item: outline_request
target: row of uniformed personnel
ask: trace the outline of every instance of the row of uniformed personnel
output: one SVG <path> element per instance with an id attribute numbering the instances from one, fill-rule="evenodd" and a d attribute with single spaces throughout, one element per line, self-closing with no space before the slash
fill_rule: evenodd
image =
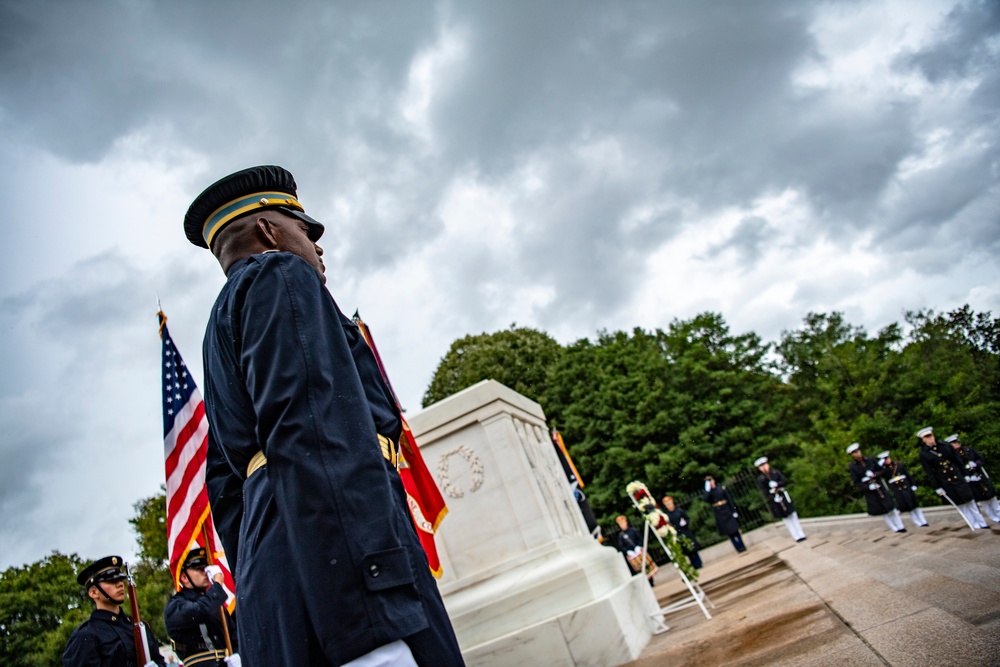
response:
<path id="1" fill-rule="evenodd" d="M 1000 523 L 1000 504 L 981 455 L 973 448 L 962 444 L 958 434 L 952 434 L 942 442 L 937 440 L 930 426 L 915 433 L 920 440 L 919 461 L 936 493 L 954 505 L 973 529 L 988 528 L 978 503 L 983 503 L 983 510 L 992 521 Z M 883 516 L 889 528 L 895 532 L 906 532 L 900 513 L 908 513 L 916 526 L 928 526 L 916 497 L 917 485 L 904 464 L 893 459 L 889 451 L 882 451 L 876 458 L 864 456 L 860 443 L 853 443 L 845 450 L 854 458 L 849 467 L 849 473 L 855 486 L 865 494 L 868 515 Z"/>

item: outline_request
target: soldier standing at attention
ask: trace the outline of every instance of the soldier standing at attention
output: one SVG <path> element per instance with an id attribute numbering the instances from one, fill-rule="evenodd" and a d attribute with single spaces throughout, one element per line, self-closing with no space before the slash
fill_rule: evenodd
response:
<path id="1" fill-rule="evenodd" d="M 705 491 L 704 500 L 712 506 L 718 534 L 728 537 L 737 553 L 742 553 L 746 551 L 739 529 L 738 512 L 731 496 L 725 486 L 718 485 L 712 476 L 706 476 L 704 487 Z"/>
<path id="2" fill-rule="evenodd" d="M 925 527 L 929 525 L 919 505 L 916 496 L 917 485 L 909 473 L 905 465 L 892 459 L 888 450 L 879 454 L 877 458 L 878 465 L 885 471 L 884 478 L 893 495 L 897 510 L 901 512 L 907 512 L 915 525 L 919 527 Z"/>
<path id="3" fill-rule="evenodd" d="M 325 229 L 299 204 L 294 177 L 280 166 L 260 166 L 236 172 L 207 187 L 190 205 L 183 226 L 191 243 L 211 250 L 227 277 L 210 316 L 204 341 L 205 407 L 210 429 L 205 478 L 216 526 L 227 554 L 235 563 L 239 648 L 244 662 L 255 667 L 409 665 L 448 667 L 464 664 L 452 626 L 411 520 L 397 466 L 401 419 L 393 395 L 356 324 L 344 315 L 325 287 L 325 268 L 317 242 Z"/>
<path id="4" fill-rule="evenodd" d="M 915 433 L 921 442 L 919 460 L 937 494 L 950 500 L 973 529 L 988 528 L 987 523 L 976 505 L 973 493 L 965 479 L 964 463 L 956 452 L 950 445 L 936 441 L 932 427 L 926 427 Z"/>
<path id="5" fill-rule="evenodd" d="M 770 512 L 774 518 L 781 519 L 792 537 L 797 542 L 805 541 L 806 536 L 801 526 L 794 504 L 786 490 L 787 480 L 779 470 L 770 467 L 767 457 L 760 457 L 753 463 L 760 473 L 757 478 L 757 486 L 766 499 Z"/>
<path id="6" fill-rule="evenodd" d="M 62 657 L 64 667 L 137 667 L 137 656 L 132 619 L 120 611 L 125 599 L 125 582 L 127 576 L 123 569 L 123 561 L 120 556 L 107 556 L 90 564 L 79 573 L 77 580 L 85 589 L 96 607 L 89 619 L 75 629 L 69 639 Z M 143 622 L 147 642 L 146 653 L 151 658 L 143 667 L 166 666 L 154 636 L 148 625 Z"/>
<path id="7" fill-rule="evenodd" d="M 883 516 L 888 528 L 895 532 L 906 532 L 905 527 L 892 499 L 889 490 L 882 485 L 883 470 L 873 458 L 863 456 L 859 443 L 853 443 L 847 447 L 846 451 L 853 459 L 849 465 L 849 472 L 852 482 L 864 495 L 867 508 L 867 513 L 871 516 Z"/>
<path id="8" fill-rule="evenodd" d="M 181 590 L 169 599 L 163 612 L 167 631 L 172 641 L 174 649 L 186 667 L 201 665 L 217 667 L 242 667 L 239 653 L 225 656 L 227 631 L 235 652 L 237 644 L 235 623 L 224 606 L 227 600 L 227 593 L 223 586 L 223 572 L 216 566 L 209 566 L 204 547 L 191 550 L 185 559 L 180 574 Z M 224 614 L 228 626 L 223 629 L 222 620 Z"/>

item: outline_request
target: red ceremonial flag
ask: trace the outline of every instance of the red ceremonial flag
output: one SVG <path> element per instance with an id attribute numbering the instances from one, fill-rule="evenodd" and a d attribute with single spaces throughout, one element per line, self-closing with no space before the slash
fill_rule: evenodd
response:
<path id="1" fill-rule="evenodd" d="M 210 558 L 224 573 L 224 585 L 229 595 L 227 606 L 231 613 L 235 607 L 235 583 L 212 521 L 206 485 L 206 462 L 208 435 L 208 425 L 203 399 L 170 336 L 166 324 L 167 318 L 161 310 L 158 315 L 162 349 L 164 444 L 167 512 L 167 533 L 170 568 L 176 588 L 180 590 L 180 567 L 190 550 L 199 546 L 206 548 Z"/>
<path id="2" fill-rule="evenodd" d="M 429 562 L 430 569 L 435 577 L 439 578 L 443 573 L 434 538 L 435 532 L 448 511 L 444 500 L 424 460 L 408 424 L 402 414 L 398 399 L 385 371 L 382 361 L 366 324 L 355 313 L 354 320 L 371 350 L 400 413 L 402 428 L 399 445 L 401 461 L 399 472 L 406 493 L 409 508 L 416 531 Z"/>

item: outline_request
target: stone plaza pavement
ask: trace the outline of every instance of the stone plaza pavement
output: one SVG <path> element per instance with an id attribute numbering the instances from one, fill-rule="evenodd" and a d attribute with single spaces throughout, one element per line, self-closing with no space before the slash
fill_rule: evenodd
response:
<path id="1" fill-rule="evenodd" d="M 1000 666 L 1000 527 L 972 532 L 950 506 L 925 510 L 930 527 L 916 528 L 906 518 L 907 533 L 892 534 L 881 519 L 862 515 L 802 520 L 808 539 L 796 545 L 779 522 L 744 535 L 749 551 L 737 555 L 728 542 L 703 550 L 704 565 L 699 582 L 715 607 L 709 621 L 696 606 L 669 614 L 665 619 L 671 630 L 655 636 L 637 660 L 626 664 L 632 667 L 729 665 L 824 666 Z M 688 593 L 671 566 L 659 569 L 654 592 L 662 606 L 679 599 Z"/>

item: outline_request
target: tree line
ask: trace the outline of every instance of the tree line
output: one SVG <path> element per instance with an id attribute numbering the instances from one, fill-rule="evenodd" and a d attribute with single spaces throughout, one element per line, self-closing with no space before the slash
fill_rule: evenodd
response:
<path id="1" fill-rule="evenodd" d="M 846 321 L 842 313 L 809 313 L 798 328 L 783 332 L 778 341 L 766 342 L 754 332 L 733 333 L 720 313 L 703 313 L 687 320 L 674 320 L 666 330 L 601 331 L 594 340 L 584 339 L 562 346 L 542 330 L 514 326 L 496 333 L 467 336 L 454 342 L 440 363 L 422 400 L 423 408 L 481 380 L 490 377 L 539 402 L 551 424 L 560 430 L 587 486 L 588 498 L 602 526 L 613 526 L 613 516 L 631 509 L 624 487 L 632 480 L 644 481 L 658 496 L 698 494 L 706 474 L 723 480 L 751 467 L 756 456 L 766 456 L 791 479 L 790 491 L 802 517 L 864 512 L 863 496 L 849 482 L 847 446 L 856 440 L 870 456 L 887 449 L 925 481 L 917 461 L 917 429 L 930 424 L 941 439 L 956 431 L 1000 471 L 1000 319 L 966 306 L 940 315 L 929 309 L 905 313 L 904 323 L 893 323 L 873 334 Z M 925 507 L 941 503 L 926 486 L 918 492 Z M 710 535 L 712 526 L 701 525 L 701 535 Z"/>
<path id="2" fill-rule="evenodd" d="M 494 379 L 540 403 L 551 424 L 559 428 L 584 480 L 590 502 L 602 526 L 611 527 L 615 515 L 632 511 L 624 489 L 631 480 L 642 480 L 658 497 L 697 494 L 707 473 L 723 480 L 746 470 L 757 456 L 766 455 L 785 473 L 801 516 L 864 512 L 863 498 L 848 480 L 846 446 L 857 440 L 870 455 L 888 448 L 924 482 L 917 460 L 916 429 L 930 424 L 941 437 L 957 431 L 1000 471 L 1000 320 L 965 307 L 941 315 L 928 310 L 905 313 L 904 323 L 894 323 L 873 334 L 846 321 L 841 313 L 808 314 L 799 328 L 783 332 L 778 341 L 766 342 L 753 332 L 733 334 L 722 316 L 711 312 L 672 322 L 666 330 L 604 331 L 564 346 L 542 331 L 513 325 L 505 330 L 456 339 L 441 361 L 421 401 L 424 408 L 484 379 Z M 92 605 L 74 578 L 86 560 L 55 552 L 38 562 L 0 572 L 0 665 L 57 665 L 70 632 L 89 616 Z M 138 560 L 132 564 L 143 614 L 162 643 L 167 641 L 162 612 L 173 588 L 167 561 L 165 494 L 161 493 L 135 503 L 131 524 L 136 535 Z M 706 508 L 696 506 L 691 513 L 702 540 L 714 533 Z M 919 493 L 924 507 L 941 502 L 924 486 Z"/>

